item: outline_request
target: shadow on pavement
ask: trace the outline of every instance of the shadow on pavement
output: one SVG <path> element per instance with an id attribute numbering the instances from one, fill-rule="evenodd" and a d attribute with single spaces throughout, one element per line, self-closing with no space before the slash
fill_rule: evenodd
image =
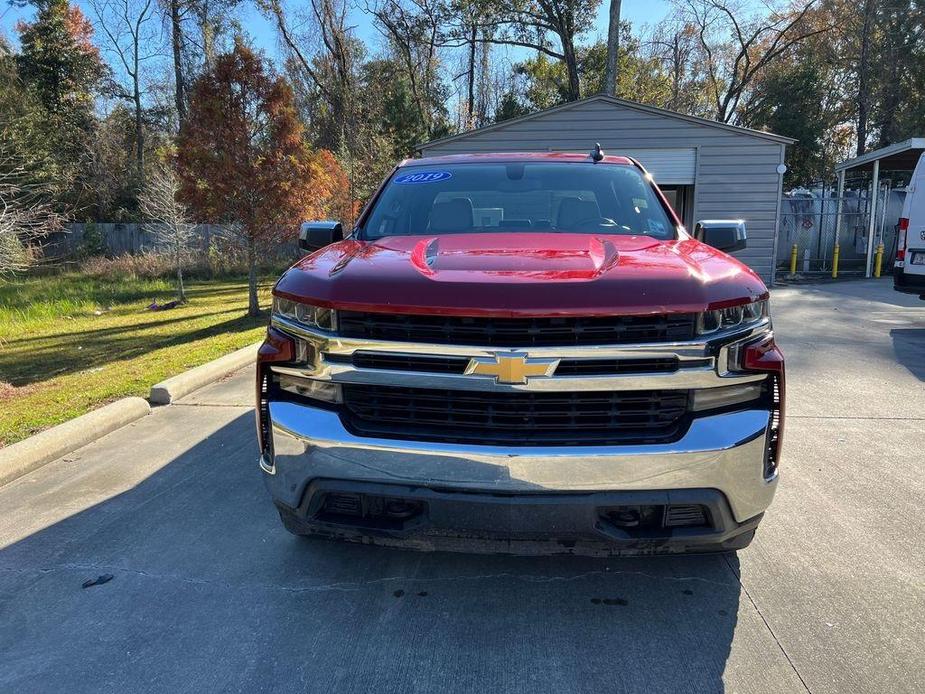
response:
<path id="1" fill-rule="evenodd" d="M 897 361 L 905 367 L 921 381 L 925 381 L 925 328 L 910 328 L 906 329 L 892 329 L 890 332 Z"/>
<path id="2" fill-rule="evenodd" d="M 454 691 L 721 691 L 739 608 L 738 562 L 734 555 L 606 560 L 575 557 L 529 558 L 419 553 L 298 538 L 285 532 L 263 487 L 253 435 L 253 414 L 247 411 L 120 495 L 93 504 L 0 550 L 0 691 L 38 691 L 66 687 L 72 691 Z M 111 581 L 84 589 L 84 581 L 112 573 Z M 82 477 L 83 492 L 96 482 Z"/>
<path id="3" fill-rule="evenodd" d="M 800 289 L 866 302 L 875 302 L 903 308 L 910 308 L 922 307 L 923 303 L 914 295 L 898 292 L 893 289 L 892 277 L 884 277 L 877 279 L 844 280 L 801 285 Z M 796 287 L 787 287 L 794 290 Z"/>

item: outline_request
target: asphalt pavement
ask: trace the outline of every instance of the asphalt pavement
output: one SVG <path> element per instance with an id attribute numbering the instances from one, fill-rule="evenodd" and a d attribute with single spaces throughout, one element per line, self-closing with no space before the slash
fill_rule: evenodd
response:
<path id="1" fill-rule="evenodd" d="M 193 692 L 214 691 L 401 692 L 923 692 L 925 683 L 925 303 L 893 292 L 888 280 L 781 288 L 771 294 L 776 333 L 788 359 L 788 404 L 781 486 L 752 546 L 736 555 L 600 560 L 573 557 L 531 558 L 418 553 L 295 538 L 281 528 L 256 466 L 251 370 L 239 371 L 0 489 L 0 692 Z"/>

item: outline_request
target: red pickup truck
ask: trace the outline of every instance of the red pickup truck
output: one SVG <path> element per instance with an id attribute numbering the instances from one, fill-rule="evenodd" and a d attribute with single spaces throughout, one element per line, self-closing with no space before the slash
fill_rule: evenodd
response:
<path id="1" fill-rule="evenodd" d="M 424 549 L 534 553 L 630 554 L 738 550 L 748 544 L 777 487 L 784 408 L 784 363 L 772 333 L 766 286 L 753 271 L 724 252 L 742 249 L 747 241 L 743 221 L 700 221 L 691 237 L 643 167 L 631 158 L 603 155 L 598 148 L 589 155 L 557 153 L 465 155 L 403 161 L 388 177 L 347 235 L 337 222 L 305 223 L 299 235 L 305 254 L 275 285 L 271 323 L 257 363 L 257 419 L 261 469 L 284 525 L 290 532 Z"/>

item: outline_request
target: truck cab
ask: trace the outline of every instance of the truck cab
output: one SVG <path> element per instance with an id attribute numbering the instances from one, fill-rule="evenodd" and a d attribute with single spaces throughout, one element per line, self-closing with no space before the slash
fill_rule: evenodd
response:
<path id="1" fill-rule="evenodd" d="M 560 153 L 463 155 L 404 161 L 395 168 L 349 231 L 336 221 L 303 224 L 300 240 L 307 253 L 274 285 L 271 324 L 256 365 L 259 464 L 284 526 L 292 533 L 423 549 L 533 553 L 637 554 L 736 550 L 748 545 L 778 484 L 784 409 L 784 361 L 774 341 L 767 288 L 756 273 L 729 255 L 747 243 L 742 220 L 704 220 L 689 234 L 642 165 L 628 157 L 606 156 L 597 149 L 589 155 Z"/>

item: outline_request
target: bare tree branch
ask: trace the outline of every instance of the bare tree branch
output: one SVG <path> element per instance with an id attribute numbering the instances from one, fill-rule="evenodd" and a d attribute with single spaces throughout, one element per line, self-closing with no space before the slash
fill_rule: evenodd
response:
<path id="1" fill-rule="evenodd" d="M 163 39 L 161 28 L 156 20 L 156 9 L 153 0 L 90 0 L 97 18 L 97 26 L 101 28 L 109 41 L 108 51 L 117 57 L 129 82 L 129 87 L 119 86 L 115 94 L 133 103 L 135 130 L 135 154 L 136 176 L 139 185 L 144 186 L 145 133 L 144 128 L 144 98 L 147 90 L 142 73 L 144 63 L 163 54 Z"/>
<path id="2" fill-rule="evenodd" d="M 731 122 L 737 118 L 739 105 L 759 75 L 766 67 L 803 41 L 831 30 L 831 25 L 810 22 L 809 17 L 818 0 L 806 0 L 789 10 L 776 10 L 772 7 L 767 15 L 743 21 L 740 9 L 732 0 L 685 0 L 684 19 L 696 26 L 712 100 L 715 104 L 715 117 L 722 122 Z"/>
<path id="3" fill-rule="evenodd" d="M 26 270 L 35 263 L 36 255 L 34 251 L 38 241 L 49 234 L 62 229 L 62 217 L 53 208 L 50 202 L 52 196 L 45 187 L 31 182 L 27 170 L 11 156 L 0 150 L 0 277 L 7 276 Z M 5 139 L 0 132 L 0 140 Z"/>
<path id="4" fill-rule="evenodd" d="M 183 278 L 183 264 L 194 239 L 194 225 L 191 221 L 187 209 L 179 200 L 180 181 L 174 169 L 169 162 L 161 162 L 147 179 L 145 187 L 139 196 L 139 207 L 145 222 L 145 228 L 153 234 L 159 246 L 168 251 L 174 262 L 177 278 L 177 297 L 180 302 L 186 301 Z"/>

